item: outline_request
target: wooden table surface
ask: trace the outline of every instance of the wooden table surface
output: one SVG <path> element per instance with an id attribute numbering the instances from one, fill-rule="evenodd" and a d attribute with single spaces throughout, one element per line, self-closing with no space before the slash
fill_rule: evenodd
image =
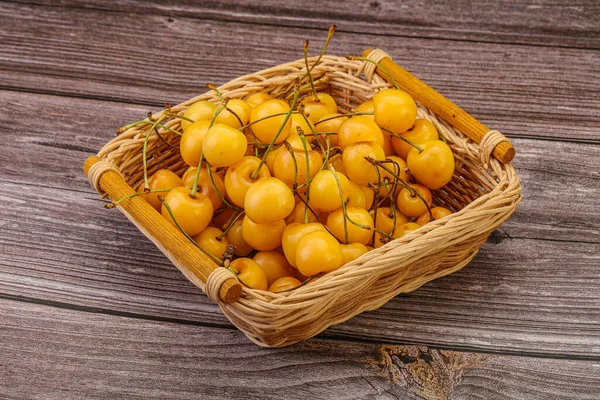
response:
<path id="1" fill-rule="evenodd" d="M 132 1 L 37 0 L 0 2 L 0 399 L 127 398 L 178 398 L 335 399 L 339 398 L 484 399 L 600 398 L 600 11 L 598 1 L 510 1 L 453 2 L 333 1 L 220 1 L 168 3 L 156 0 Z M 485 123 L 509 136 L 518 151 L 514 164 L 523 182 L 523 201 L 513 216 L 494 233 L 468 267 L 330 329 L 314 339 L 284 349 L 262 349 L 251 343 L 224 318 L 217 306 L 187 280 L 117 210 L 106 210 L 81 171 L 82 162 L 114 136 L 115 129 L 169 103 L 176 104 L 205 91 L 205 81 L 223 83 L 237 76 L 302 57 L 303 40 L 320 45 L 331 22 L 339 28 L 330 47 L 330 54 L 359 54 L 367 47 L 384 48 L 395 60 Z"/>

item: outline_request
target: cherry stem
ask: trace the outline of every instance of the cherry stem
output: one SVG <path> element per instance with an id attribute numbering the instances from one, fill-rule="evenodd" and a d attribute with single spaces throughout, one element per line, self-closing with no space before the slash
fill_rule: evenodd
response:
<path id="1" fill-rule="evenodd" d="M 336 29 L 336 25 L 332 24 L 329 28 L 327 37 L 323 47 L 317 59 L 313 65 L 307 73 L 310 73 L 320 61 L 321 59 L 324 55 Z"/>
<path id="2" fill-rule="evenodd" d="M 199 177 L 203 160 L 204 156 L 203 151 L 200 155 L 198 162 L 197 168 L 194 181 L 192 190 L 190 194 L 190 198 L 195 198 L 197 193 Z"/>
<path id="3" fill-rule="evenodd" d="M 325 135 L 326 149 L 324 149 L 321 145 L 319 140 L 317 138 L 317 141 L 321 147 L 322 150 L 324 154 L 323 162 L 317 173 L 323 170 L 329 161 L 331 152 L 331 143 L 329 137 Z"/>
<path id="4" fill-rule="evenodd" d="M 346 58 L 349 60 L 359 60 L 368 62 L 373 64 L 388 76 L 392 82 L 396 89 L 401 90 L 400 87 L 397 82 L 391 74 L 391 73 L 377 62 L 371 59 L 365 57 L 355 56 L 347 56 Z"/>
<path id="5" fill-rule="evenodd" d="M 393 136 L 398 138 L 418 150 L 419 152 L 420 153 L 424 151 L 424 148 L 409 140 L 405 138 L 401 135 L 393 132 L 385 128 L 381 127 L 380 127 L 382 130 L 392 135 Z"/>
<path id="6" fill-rule="evenodd" d="M 219 191 L 215 183 L 214 178 L 212 174 L 212 170 L 210 169 L 210 165 L 206 162 L 207 171 L 211 185 L 212 185 L 215 192 L 219 198 L 225 206 L 237 212 L 244 212 L 244 210 L 228 202 L 224 197 Z"/>
<path id="7" fill-rule="evenodd" d="M 431 212 L 431 208 L 427 202 L 420 193 L 404 181 L 396 174 L 384 165 L 387 161 L 387 163 L 391 162 L 397 164 L 392 160 L 378 161 L 369 156 L 363 157 L 370 163 L 378 166 L 386 171 L 391 174 L 394 178 L 398 180 L 398 183 L 410 192 L 411 196 L 415 196 L 419 197 L 426 207 L 430 216 L 431 220 L 433 220 L 433 216 Z"/>
<path id="8" fill-rule="evenodd" d="M 309 196 L 310 187 L 309 183 L 310 179 L 310 163 L 308 153 L 308 148 L 305 136 L 303 131 L 298 125 L 297 132 L 299 135 L 304 149 L 306 169 L 306 182 L 304 183 L 306 186 L 306 198 L 308 202 Z M 304 218 L 305 224 L 308 223 L 308 210 L 305 206 L 305 213 Z"/>
<path id="9" fill-rule="evenodd" d="M 150 190 L 149 192 L 145 192 L 145 191 L 133 193 L 122 197 L 116 201 L 109 203 L 105 204 L 104 207 L 108 209 L 111 209 L 116 207 L 122 202 L 126 200 L 137 196 L 142 195 L 153 193 L 163 193 L 168 192 L 173 189 L 171 188 L 167 189 L 160 189 Z"/>
<path id="10" fill-rule="evenodd" d="M 333 236 L 335 236 L 330 230 L 325 223 L 322 222 L 318 215 L 313 208 L 309 205 L 307 200 L 300 194 L 296 191 L 295 190 L 295 195 L 300 199 L 305 206 L 305 208 L 309 210 L 315 217 L 317 220 L 326 230 L 329 233 Z"/>
<path id="11" fill-rule="evenodd" d="M 374 112 L 356 112 L 352 113 L 342 114 L 323 119 L 313 124 L 315 125 L 315 126 L 321 123 L 335 119 L 351 116 L 357 116 L 374 115 Z"/>
<path id="12" fill-rule="evenodd" d="M 150 135 L 158 123 L 160 123 L 167 115 L 162 115 L 159 119 L 155 121 L 151 127 L 147 132 L 144 140 L 142 156 L 144 177 L 144 191 L 146 192 L 150 190 L 148 181 L 147 166 L 147 148 Z"/>
<path id="13" fill-rule="evenodd" d="M 313 93 L 315 102 L 320 102 L 320 100 L 317 94 L 314 83 L 311 73 L 311 68 L 309 67 L 308 60 L 308 52 L 309 42 L 307 39 L 304 43 L 304 58 L 305 62 L 310 85 L 311 85 L 311 89 Z"/>
<path id="14" fill-rule="evenodd" d="M 213 255 L 193 240 L 193 238 L 186 232 L 182 228 L 176 219 L 170 207 L 163 196 L 158 196 L 159 200 L 168 212 L 173 221 L 177 227 L 186 237 L 186 238 L 218 264 L 223 266 L 223 261 Z"/>
<path id="15" fill-rule="evenodd" d="M 344 218 L 344 224 L 345 244 L 348 244 L 349 240 L 348 239 L 348 235 L 347 222 L 349 221 L 354 225 L 360 228 L 367 230 L 371 230 L 371 227 L 367 225 L 362 225 L 357 223 L 350 218 L 347 213 L 346 209 L 346 205 L 344 199 L 343 192 L 339 178 L 337 175 L 337 172 L 334 167 L 330 163 L 329 169 L 332 173 L 337 184 L 339 193 L 340 193 L 341 205 Z"/>
<path id="16" fill-rule="evenodd" d="M 299 93 L 298 88 L 298 81 L 296 78 L 295 86 L 294 97 L 290 106 L 290 108 L 285 117 L 283 122 L 279 128 L 278 131 L 269 144 L 259 164 L 255 170 L 250 174 L 250 178 L 254 180 L 257 178 L 259 170 L 260 170 L 266 161 L 266 159 L 273 146 L 283 130 L 289 120 L 291 116 L 292 111 L 296 104 L 298 97 Z"/>
<path id="17" fill-rule="evenodd" d="M 213 116 L 209 125 L 209 129 L 212 127 L 216 119 L 221 112 L 227 107 L 228 99 L 223 99 L 223 100 L 219 106 L 216 110 Z"/>
<path id="18" fill-rule="evenodd" d="M 296 159 L 294 150 L 290 143 L 287 140 L 283 143 L 286 148 L 290 154 L 292 158 L 294 169 L 294 179 L 293 186 L 294 188 L 298 188 L 298 168 L 297 161 Z"/>
<path id="19" fill-rule="evenodd" d="M 222 102 L 226 102 L 226 100 L 218 89 L 216 85 L 213 83 L 207 82 L 206 85 L 207 88 L 214 91 L 215 93 L 221 101 Z"/>
<path id="20" fill-rule="evenodd" d="M 222 228 L 224 228 L 223 233 L 218 236 L 215 238 L 219 241 L 220 241 L 226 236 L 228 232 L 239 218 L 245 214 L 244 212 L 239 213 L 236 215 L 235 211 L 226 223 Z"/>

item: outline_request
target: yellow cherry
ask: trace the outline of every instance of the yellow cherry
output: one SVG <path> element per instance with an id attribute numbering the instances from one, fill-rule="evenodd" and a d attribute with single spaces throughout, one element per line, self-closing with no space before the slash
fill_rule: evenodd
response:
<path id="1" fill-rule="evenodd" d="M 205 158 L 212 166 L 221 167 L 226 167 L 234 164 L 243 158 L 246 152 L 247 146 L 247 140 L 244 134 L 236 129 L 224 124 L 214 124 L 208 131 L 204 138 L 203 149 Z"/>
<path id="2" fill-rule="evenodd" d="M 221 111 L 216 117 L 214 122 L 227 125 L 233 128 L 238 129 L 248 124 L 252 107 L 246 101 L 239 99 L 232 99 L 228 101 L 226 108 Z"/>
<path id="3" fill-rule="evenodd" d="M 341 208 L 329 214 L 326 224 L 332 234 L 342 243 L 346 243 L 345 237 L 346 229 L 348 234 L 348 243 L 361 243 L 365 246 L 371 242 L 374 224 L 373 219 L 366 209 L 350 206 L 346 206 L 346 213 L 349 219 L 361 225 L 370 227 L 370 229 L 364 229 L 361 227 L 355 225 L 348 220 L 344 224 L 345 216 Z"/>
<path id="4" fill-rule="evenodd" d="M 438 131 L 430 121 L 423 119 L 417 119 L 412 127 L 399 135 L 415 144 L 419 145 L 428 141 L 439 139 Z M 392 144 L 394 148 L 395 154 L 406 160 L 409 152 L 413 147 L 398 137 L 392 137 Z"/>
<path id="5" fill-rule="evenodd" d="M 230 263 L 230 267 L 238 272 L 237 278 L 245 285 L 251 288 L 261 290 L 267 290 L 268 286 L 268 281 L 267 276 L 258 263 L 249 258 L 238 258 Z"/>
<path id="6" fill-rule="evenodd" d="M 282 235 L 282 241 L 281 243 L 284 254 L 287 260 L 292 266 L 296 267 L 295 257 L 296 251 L 296 247 L 300 238 L 302 238 L 305 234 L 316 231 L 326 232 L 326 230 L 322 224 L 318 223 L 310 223 L 306 224 L 296 223 L 292 223 L 285 228 Z"/>
<path id="7" fill-rule="evenodd" d="M 182 230 L 186 232 L 189 236 L 194 236 L 203 231 L 211 221 L 213 214 L 213 207 L 209 198 L 199 193 L 196 194 L 195 198 L 190 197 L 191 190 L 185 187 L 178 187 L 170 191 L 165 197 L 165 201 L 171 209 L 175 219 L 180 226 Z M 161 212 L 164 217 L 174 225 L 176 225 L 163 203 Z"/>
<path id="8" fill-rule="evenodd" d="M 384 136 L 380 128 L 373 120 L 368 118 L 365 116 L 356 116 L 345 120 L 339 127 L 337 133 L 339 145 L 342 149 L 346 149 L 351 144 L 359 142 L 375 142 L 383 147 L 384 145 Z"/>
<path id="9" fill-rule="evenodd" d="M 184 184 L 180 177 L 171 171 L 163 169 L 154 173 L 148 180 L 150 190 L 159 190 L 172 189 L 172 188 L 184 186 Z M 164 197 L 167 192 L 156 192 L 142 195 L 143 198 L 155 209 L 160 212 L 162 205 L 158 198 L 159 194 Z M 140 192 L 144 190 L 144 182 L 142 181 L 137 189 Z"/>
<path id="10" fill-rule="evenodd" d="M 316 174 L 310 184 L 310 189 L 309 204 L 315 211 L 330 212 L 342 206 L 342 198 L 346 201 L 349 196 L 349 182 L 345 175 L 336 171 L 335 176 L 331 170 L 322 170 Z M 340 191 L 336 179 L 336 175 L 342 189 L 342 193 L 340 196 Z"/>
<path id="11" fill-rule="evenodd" d="M 376 166 L 368 162 L 364 157 L 370 157 L 376 160 L 385 160 L 385 154 L 382 148 L 378 143 L 372 142 L 360 142 L 354 143 L 347 147 L 343 153 L 343 161 L 346 172 L 349 179 L 362 186 L 366 186 L 370 183 L 377 183 L 379 179 L 379 175 Z"/>
<path id="12" fill-rule="evenodd" d="M 217 107 L 216 105 L 207 101 L 204 100 L 193 103 L 183 114 L 183 118 L 184 117 L 193 121 L 206 120 L 211 120 Z M 192 123 L 192 122 L 182 119 L 181 124 L 182 129 L 185 133 L 185 131 Z"/>
<path id="13" fill-rule="evenodd" d="M 286 115 L 276 115 L 289 112 L 290 108 L 285 101 L 277 99 L 272 99 L 264 102 L 256 106 L 251 112 L 250 117 L 251 128 L 258 140 L 264 143 L 270 143 L 275 137 L 285 121 Z M 280 144 L 287 138 L 290 132 L 291 122 L 291 117 L 285 124 L 279 135 L 275 141 L 275 144 Z"/>
<path id="14" fill-rule="evenodd" d="M 329 232 L 314 231 L 306 234 L 299 239 L 295 252 L 295 258 L 298 270 L 305 276 L 312 276 L 322 272 L 330 272 L 340 267 L 343 263 L 343 257 L 340 243 Z"/>
<path id="15" fill-rule="evenodd" d="M 269 177 L 257 181 L 249 187 L 245 195 L 244 208 L 247 216 L 253 221 L 260 224 L 266 224 L 285 219 L 293 210 L 295 206 L 294 195 L 290 188 L 282 181 L 273 177 Z"/>
<path id="16" fill-rule="evenodd" d="M 269 100 L 273 99 L 273 97 L 267 93 L 262 92 L 258 92 L 250 95 L 245 98 L 246 102 L 252 107 L 254 108 L 260 104 L 261 104 Z"/>
<path id="17" fill-rule="evenodd" d="M 338 108 L 336 103 L 332 96 L 328 94 L 324 93 L 318 93 L 317 96 L 320 101 L 315 101 L 314 95 L 310 95 L 301 102 L 304 107 L 304 112 L 310 120 L 314 123 L 318 122 L 324 115 L 338 112 Z"/>
<path id="18" fill-rule="evenodd" d="M 241 160 L 234 164 L 227 169 L 224 180 L 224 184 L 226 189 L 227 195 L 232 202 L 239 207 L 243 207 L 247 190 L 249 189 L 251 185 L 260 180 L 270 177 L 271 175 L 267 167 L 263 164 L 258 173 L 256 179 L 252 179 L 250 176 L 260 163 L 261 160 L 253 156 L 244 156 Z"/>
<path id="19" fill-rule="evenodd" d="M 261 251 L 274 250 L 282 244 L 282 235 L 286 225 L 284 219 L 266 224 L 259 224 L 254 222 L 246 215 L 242 222 L 242 231 L 243 239 L 253 248 Z"/>
<path id="20" fill-rule="evenodd" d="M 276 293 L 287 291 L 292 289 L 301 285 L 301 281 L 294 277 L 287 276 L 278 279 L 269 286 L 268 291 Z"/>
<path id="21" fill-rule="evenodd" d="M 367 247 L 361 243 L 352 243 L 348 244 L 341 244 L 342 255 L 343 259 L 343 264 L 346 264 L 356 259 L 369 251 Z"/>
<path id="22" fill-rule="evenodd" d="M 375 122 L 380 126 L 395 133 L 400 133 L 409 129 L 415 122 L 417 114 L 417 107 L 415 102 L 409 94 L 403 91 L 396 89 L 384 89 L 375 94 L 373 98 L 374 116 Z"/>
<path id="23" fill-rule="evenodd" d="M 269 285 L 270 285 L 280 278 L 294 276 L 294 270 L 283 254 L 277 251 L 259 251 L 252 259 L 257 262 L 265 272 L 267 276 Z"/>
<path id="24" fill-rule="evenodd" d="M 211 227 L 209 226 L 201 232 L 193 237 L 194 241 L 202 248 L 207 251 L 215 257 L 222 258 L 223 254 L 230 243 L 227 237 L 219 238 L 223 233 L 221 230 L 215 227 Z"/>

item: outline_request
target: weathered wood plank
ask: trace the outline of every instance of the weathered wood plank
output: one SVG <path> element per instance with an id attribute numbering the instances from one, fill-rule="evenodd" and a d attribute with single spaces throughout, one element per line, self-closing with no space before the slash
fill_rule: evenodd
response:
<path id="1" fill-rule="evenodd" d="M 531 354 L 569 354 L 581 357 L 598 357 L 600 349 L 600 301 L 597 295 L 599 284 L 600 216 L 597 212 L 600 181 L 596 161 L 600 155 L 600 146 L 518 139 L 514 141 L 519 151 L 515 164 L 523 180 L 525 199 L 511 219 L 491 238 L 471 265 L 461 272 L 429 284 L 414 293 L 396 298 L 380 310 L 364 314 L 328 331 L 327 335 L 346 336 L 471 349 L 523 352 Z M 83 160 L 109 138 L 113 127 L 144 113 L 145 108 L 106 102 L 19 93 L 2 92 L 0 110 L 0 194 L 4 206 L 0 208 L 0 293 L 156 317 L 175 319 L 198 324 L 228 324 L 217 307 L 193 286 L 116 210 L 106 211 L 80 171 Z M 27 115 L 37 115 L 34 123 Z"/>
<path id="2" fill-rule="evenodd" d="M 357 33 L 386 35 L 390 40 L 409 37 L 449 39 L 481 42 L 530 44 L 546 46 L 578 47 L 600 49 L 600 29 L 597 23 L 600 7 L 598 3 L 590 0 L 566 3 L 559 1 L 528 4 L 513 0 L 495 1 L 481 1 L 476 4 L 465 2 L 455 2 L 448 4 L 432 1 L 407 4 L 385 0 L 365 1 L 348 0 L 342 5 L 338 2 L 330 0 L 319 2 L 318 8 L 310 1 L 290 1 L 268 0 L 258 3 L 251 1 L 222 2 L 218 1 L 198 2 L 188 1 L 171 4 L 155 0 L 137 1 L 104 1 L 62 0 L 58 2 L 40 0 L 35 2 L 21 1 L 25 3 L 41 3 L 57 6 L 132 12 L 139 15 L 154 14 L 221 21 L 232 21 L 266 25 L 319 28 L 323 29 L 332 24 L 338 24 L 341 31 Z"/>
<path id="3" fill-rule="evenodd" d="M 246 341 L 241 333 L 231 330 L 167 323 L 81 312 L 28 303 L 0 300 L 0 313 L 3 317 L 0 333 L 3 350 L 0 354 L 0 396 L 4 398 L 112 398 L 125 395 L 129 398 L 191 398 L 306 399 L 358 398 L 399 399 L 487 398 L 501 396 L 506 399 L 537 398 L 594 399 L 600 390 L 600 372 L 597 362 L 488 355 L 430 349 L 423 346 L 394 346 L 331 340 L 312 340 L 283 349 L 262 349 Z"/>
<path id="4" fill-rule="evenodd" d="M 316 45 L 323 42 L 323 30 L 305 28 L 262 26 L 259 31 L 255 25 L 160 15 L 2 3 L 0 11 L 5 16 L 0 41 L 0 88 L 97 98 L 154 105 L 179 102 L 203 92 L 205 81 L 225 82 L 237 76 L 302 57 L 301 43 L 308 38 Z M 600 52 L 574 49 L 449 41 L 443 42 L 417 38 L 394 40 L 384 36 L 340 32 L 331 44 L 331 54 L 358 54 L 368 47 L 383 47 L 401 64 L 490 126 L 519 137 L 548 137 L 599 142 L 597 116 L 600 112 Z M 203 32 L 210 32 L 211 40 L 207 40 Z"/>

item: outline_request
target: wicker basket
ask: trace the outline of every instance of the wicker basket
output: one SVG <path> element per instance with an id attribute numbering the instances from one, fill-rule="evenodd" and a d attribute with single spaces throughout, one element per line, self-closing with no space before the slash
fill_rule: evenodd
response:
<path id="1" fill-rule="evenodd" d="M 218 267 L 139 196 L 120 203 L 119 208 L 190 280 L 220 305 L 224 314 L 256 344 L 267 347 L 285 346 L 313 336 L 364 311 L 377 309 L 398 294 L 412 291 L 429 281 L 456 271 L 465 266 L 475 255 L 490 233 L 511 215 L 521 198 L 519 180 L 512 166 L 489 156 L 493 154 L 507 162 L 515 153 L 505 137 L 496 131 L 490 131 L 459 108 L 393 63 L 387 54 L 377 50 L 369 53 L 368 58 L 388 67 L 376 69 L 374 63 L 325 55 L 311 74 L 321 82 L 318 89 L 327 91 L 335 97 L 342 112 L 348 112 L 362 102 L 371 98 L 377 90 L 390 86 L 390 75 L 397 77 L 401 88 L 409 92 L 419 103 L 418 117 L 430 120 L 445 138 L 455 154 L 456 166 L 453 179 L 446 187 L 433 192 L 434 203 L 452 209 L 453 214 L 428 224 L 362 256 L 358 259 L 295 290 L 278 294 L 242 287 L 228 270 Z M 143 178 L 142 147 L 150 124 L 146 123 L 132 127 L 105 145 L 97 156 L 90 157 L 83 167 L 91 183 L 101 195 L 117 199 L 130 194 Z M 276 97 L 285 96 L 292 90 L 294 79 L 306 73 L 304 59 L 235 79 L 219 88 L 228 98 L 242 98 L 257 91 L 266 91 Z M 175 147 L 169 146 L 152 133 L 148 141 L 148 174 L 166 167 L 180 175 L 186 168 L 176 148 L 180 137 L 163 129 L 163 137 Z M 172 111 L 181 113 L 196 100 L 219 101 L 212 91 L 174 107 Z M 179 129 L 179 120 L 170 120 L 166 125 L 175 130 Z"/>

